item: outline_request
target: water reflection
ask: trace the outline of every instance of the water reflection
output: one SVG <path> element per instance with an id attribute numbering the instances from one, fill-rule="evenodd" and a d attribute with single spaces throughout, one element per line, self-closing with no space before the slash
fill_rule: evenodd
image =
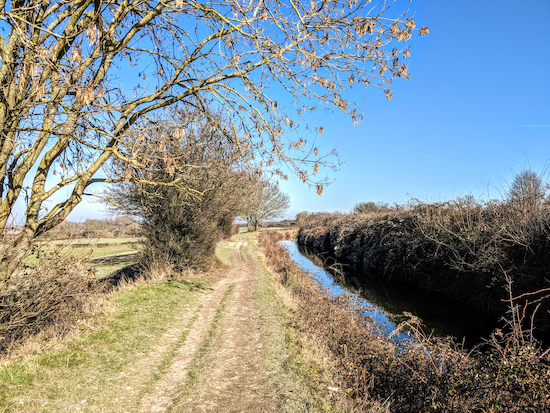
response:
<path id="1" fill-rule="evenodd" d="M 321 265 L 321 263 L 316 264 L 312 261 L 317 261 L 314 256 L 308 257 L 304 256 L 299 250 L 295 241 L 280 241 L 287 249 L 292 259 L 301 267 L 310 272 L 315 279 L 333 295 L 337 296 L 344 293 L 350 293 L 355 295 L 357 304 L 364 309 L 364 314 L 368 315 L 384 334 L 389 335 L 395 331 L 397 324 L 391 320 L 392 315 L 385 312 L 384 309 L 374 304 L 360 294 L 358 290 L 348 285 L 346 287 L 342 281 L 337 281 L 337 275 L 328 273 Z M 401 332 L 392 336 L 398 341 L 405 341 L 409 340 L 409 336 L 407 332 Z"/>
<path id="2" fill-rule="evenodd" d="M 453 336 L 468 346 L 472 346 L 480 342 L 482 337 L 488 336 L 495 321 L 481 314 L 449 304 L 444 305 L 430 294 L 404 289 L 397 286 L 388 287 L 381 285 L 361 285 L 357 280 L 363 277 L 356 277 L 352 274 L 346 274 L 345 280 L 338 273 L 327 271 L 323 268 L 320 259 L 314 256 L 303 255 L 299 250 L 295 241 L 282 241 L 296 263 L 313 274 L 313 277 L 334 295 L 338 295 L 348 291 L 358 297 L 358 303 L 373 320 L 382 327 L 386 334 L 390 334 L 397 326 L 407 318 L 403 316 L 403 312 L 409 312 L 423 320 L 425 334 L 443 336 Z M 402 333 L 397 339 L 404 340 L 408 339 L 406 333 Z"/>

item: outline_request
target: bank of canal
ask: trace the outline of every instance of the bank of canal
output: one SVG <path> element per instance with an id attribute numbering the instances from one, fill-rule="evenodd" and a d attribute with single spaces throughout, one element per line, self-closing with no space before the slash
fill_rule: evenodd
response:
<path id="1" fill-rule="evenodd" d="M 495 324 L 495 320 L 466 308 L 462 308 L 451 304 L 441 305 L 441 300 L 436 299 L 429 294 L 402 288 L 398 286 L 367 285 L 357 282 L 361 278 L 350 272 L 346 272 L 344 267 L 337 271 L 326 268 L 318 257 L 300 251 L 295 241 L 281 241 L 297 264 L 311 273 L 314 278 L 334 295 L 345 293 L 351 293 L 357 297 L 357 305 L 362 306 L 366 314 L 370 316 L 376 324 L 382 326 L 381 330 L 388 334 L 395 330 L 396 326 L 405 319 L 402 312 L 409 312 L 423 320 L 425 334 L 434 334 L 440 336 L 452 336 L 469 347 L 481 342 L 484 337 L 488 337 Z M 407 333 L 402 333 L 396 337 L 401 340 L 407 340 Z"/>

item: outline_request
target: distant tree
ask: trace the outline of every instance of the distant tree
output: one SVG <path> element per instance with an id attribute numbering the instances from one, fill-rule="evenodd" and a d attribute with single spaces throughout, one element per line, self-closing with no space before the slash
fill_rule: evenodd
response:
<path id="1" fill-rule="evenodd" d="M 479 205 L 475 198 L 472 194 L 467 194 L 466 196 L 460 197 L 457 198 L 457 202 L 458 204 L 462 204 L 466 206 L 471 208 Z"/>
<path id="2" fill-rule="evenodd" d="M 306 211 L 301 211 L 303 212 L 298 213 L 295 218 L 298 226 L 301 227 L 306 223 L 308 217 L 311 215 L 310 212 Z"/>
<path id="3" fill-rule="evenodd" d="M 529 169 L 516 174 L 508 192 L 508 198 L 512 205 L 520 207 L 536 207 L 541 205 L 546 198 L 547 190 L 546 186 L 541 177 L 535 172 Z"/>
<path id="4" fill-rule="evenodd" d="M 386 212 L 391 210 L 388 203 L 381 202 L 362 202 L 356 204 L 351 212 L 356 214 L 363 213 Z"/>
<path id="5" fill-rule="evenodd" d="M 123 215 L 118 215 L 120 216 L 116 216 L 114 221 L 117 226 L 124 227 L 134 224 L 137 221 L 131 217 Z"/>
<path id="6" fill-rule="evenodd" d="M 100 237 L 104 232 L 108 231 L 110 222 L 106 220 L 91 219 L 87 219 L 84 223 L 82 227 L 82 234 L 84 238 L 89 238 Z"/>
<path id="7" fill-rule="evenodd" d="M 257 231 L 260 224 L 264 221 L 284 216 L 290 205 L 290 200 L 289 196 L 281 192 L 277 185 L 271 183 L 263 180 L 258 180 L 248 187 L 247 199 L 243 206 L 246 213 L 245 217 L 248 223 L 248 229 Z"/>

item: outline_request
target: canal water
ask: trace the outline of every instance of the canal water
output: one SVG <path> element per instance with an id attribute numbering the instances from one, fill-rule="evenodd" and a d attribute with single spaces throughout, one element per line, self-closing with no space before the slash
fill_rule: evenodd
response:
<path id="1" fill-rule="evenodd" d="M 442 305 L 440 301 L 432 299 L 429 295 L 398 288 L 360 284 L 357 280 L 362 278 L 350 273 L 335 272 L 323 267 L 318 257 L 300 253 L 296 241 L 281 241 L 297 264 L 311 273 L 313 277 L 333 295 L 348 293 L 355 295 L 357 302 L 381 329 L 383 333 L 388 335 L 395 330 L 397 325 L 407 319 L 402 312 L 410 312 L 422 320 L 424 333 L 428 335 L 447 336 L 452 336 L 469 347 L 479 343 L 484 337 L 488 337 L 495 324 L 495 320 L 491 320 L 476 312 L 450 305 Z M 394 337 L 398 340 L 408 340 L 408 334 L 405 330 Z"/>

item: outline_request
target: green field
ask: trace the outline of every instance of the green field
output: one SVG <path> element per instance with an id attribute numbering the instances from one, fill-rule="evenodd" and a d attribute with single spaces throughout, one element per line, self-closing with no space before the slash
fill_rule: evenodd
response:
<path id="1" fill-rule="evenodd" d="M 47 259 L 50 257 L 61 257 L 66 258 L 74 256 L 76 258 L 87 258 L 91 260 L 97 268 L 96 276 L 101 277 L 105 276 L 125 266 L 136 263 L 136 257 L 139 247 L 140 238 L 95 238 L 93 239 L 59 240 L 41 243 L 32 253 L 31 251 L 22 264 L 26 267 L 35 267 L 39 264 L 41 259 Z"/>
<path id="2" fill-rule="evenodd" d="M 106 257 L 105 258 L 95 259 L 93 261 L 96 266 L 96 275 L 98 278 L 106 276 L 126 266 L 134 264 L 138 261 L 136 255 L 137 251 L 133 249 L 132 253 L 128 253 Z"/>
<path id="3" fill-rule="evenodd" d="M 140 242 L 143 238 L 84 238 L 82 239 L 58 240 L 49 241 L 46 243 L 56 245 L 60 244 L 77 245 L 84 245 L 107 244 L 114 244 L 135 243 Z"/>

